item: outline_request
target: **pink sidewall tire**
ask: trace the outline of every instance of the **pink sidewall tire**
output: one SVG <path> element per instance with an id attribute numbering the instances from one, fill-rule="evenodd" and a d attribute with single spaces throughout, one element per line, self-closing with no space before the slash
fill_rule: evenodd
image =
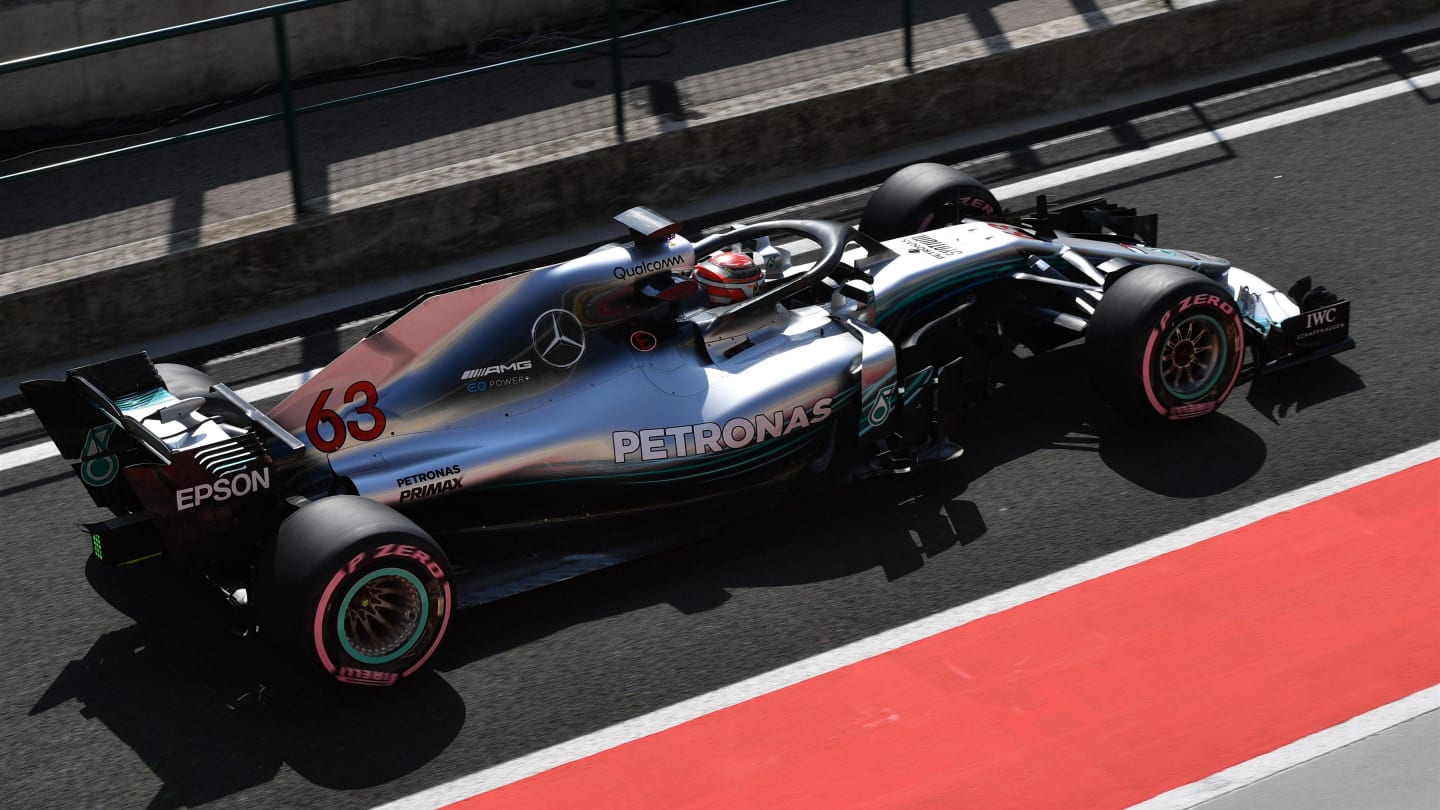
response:
<path id="1" fill-rule="evenodd" d="M 1125 416 L 1144 422 L 1176 422 L 1210 415 L 1224 403 L 1237 383 L 1244 355 L 1244 329 L 1239 311 L 1228 291 L 1215 281 L 1187 269 L 1165 265 L 1151 265 L 1131 270 L 1108 287 L 1086 331 L 1086 352 L 1092 384 L 1105 402 Z"/>
<path id="2" fill-rule="evenodd" d="M 394 510 L 364 498 L 342 495 L 319 500 L 301 508 L 283 522 L 274 541 L 264 548 L 257 564 L 253 599 L 263 633 L 325 677 L 339 684 L 390 686 L 424 668 L 447 632 L 454 609 L 451 567 L 443 551 L 420 527 Z"/>

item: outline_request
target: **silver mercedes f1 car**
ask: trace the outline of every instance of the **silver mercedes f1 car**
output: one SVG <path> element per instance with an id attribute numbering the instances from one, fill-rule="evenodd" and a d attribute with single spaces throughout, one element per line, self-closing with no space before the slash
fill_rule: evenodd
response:
<path id="1" fill-rule="evenodd" d="M 1216 256 L 1157 246 L 1157 218 L 1094 199 L 1051 211 L 1042 196 L 1032 216 L 1007 217 L 985 186 L 946 165 L 918 164 L 897 172 L 873 194 L 856 229 L 831 221 L 783 220 L 744 225 L 691 242 L 671 220 L 642 207 L 619 215 L 631 239 L 549 267 L 429 293 L 392 316 L 267 414 L 196 369 L 126 356 L 22 385 L 24 395 L 95 501 L 115 516 L 87 526 L 96 559 L 116 565 L 162 554 L 208 578 L 256 625 L 334 681 L 391 685 L 423 667 L 444 637 L 454 609 L 573 576 L 694 538 L 695 506 L 713 501 L 764 503 L 764 495 L 900 473 L 957 457 L 965 414 L 989 391 L 991 362 L 1021 346 L 1037 353 L 1084 338 L 1093 384 L 1108 405 L 1137 420 L 1178 423 L 1215 412 L 1241 379 L 1348 349 L 1349 304 L 1304 278 L 1284 291 Z M 809 239 L 811 260 L 798 261 L 771 241 L 784 235 Z"/>

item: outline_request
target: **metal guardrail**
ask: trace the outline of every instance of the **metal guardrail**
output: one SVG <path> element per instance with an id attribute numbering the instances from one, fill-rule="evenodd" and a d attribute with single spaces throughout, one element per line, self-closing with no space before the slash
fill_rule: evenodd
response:
<path id="1" fill-rule="evenodd" d="M 131 153 L 146 151 L 272 122 L 284 121 L 287 164 L 296 218 L 305 215 L 297 118 L 301 115 L 357 103 L 568 54 L 608 48 L 613 90 L 615 124 L 618 140 L 625 141 L 623 46 L 654 36 L 788 4 L 795 0 L 773 0 L 626 34 L 621 34 L 619 0 L 609 0 L 609 37 L 482 66 L 463 69 L 438 76 L 304 106 L 295 106 L 285 16 L 351 0 L 291 0 L 278 4 L 37 55 L 0 62 L 0 76 L 179 37 L 266 19 L 272 19 L 282 111 L 191 131 L 44 165 L 0 176 L 0 184 Z M 913 0 L 901 0 L 906 67 L 913 71 Z"/>

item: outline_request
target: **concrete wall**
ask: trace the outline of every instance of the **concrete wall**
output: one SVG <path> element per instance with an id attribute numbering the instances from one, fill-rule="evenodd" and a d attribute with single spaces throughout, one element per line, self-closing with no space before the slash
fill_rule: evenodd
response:
<path id="1" fill-rule="evenodd" d="M 274 81 L 277 75 L 272 22 L 265 20 L 150 44 L 0 77 L 0 131 L 40 125 L 66 125 L 226 97 Z M 503 29 L 523 31 L 607 14 L 608 0 L 355 0 L 287 16 L 293 70 L 299 75 L 404 54 L 424 54 L 463 46 Z M 24 57 L 270 5 L 266 0 L 44 0 L 0 6 L 0 61 Z"/>
<path id="2" fill-rule="evenodd" d="M 1037 112 L 1055 112 L 1111 94 L 1213 70 L 1388 22 L 1414 19 L 1436 11 L 1435 0 L 1191 0 L 1180 11 L 1158 13 L 1111 28 L 1047 36 L 1002 53 L 939 65 L 911 74 L 881 67 L 811 88 L 788 88 L 765 99 L 736 99 L 710 109 L 695 125 L 662 133 L 637 132 L 630 142 L 617 145 L 608 131 L 543 145 L 332 196 L 331 214 L 291 223 L 286 212 L 269 212 L 229 223 L 233 231 L 197 248 L 118 266 L 102 252 L 47 266 L 45 278 L 0 276 L 0 321 L 13 337 L 0 342 L 0 375 L 282 306 L 333 290 L 335 278 L 354 285 L 393 278 L 396 269 L 435 266 L 550 233 L 560 221 L 570 230 L 604 223 L 619 210 L 641 203 L 681 216 L 714 194 L 875 158 L 879 154 Z M 226 296 L 193 296 L 185 279 L 226 278 Z M 744 125 L 759 110 L 765 125 Z M 1063 99 L 1043 90 L 1064 86 Z"/>

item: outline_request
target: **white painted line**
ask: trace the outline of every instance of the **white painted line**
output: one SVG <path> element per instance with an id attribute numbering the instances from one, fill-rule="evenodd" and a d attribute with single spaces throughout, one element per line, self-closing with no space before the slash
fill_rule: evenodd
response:
<path id="1" fill-rule="evenodd" d="M 214 358 L 206 364 L 212 367 L 218 364 L 253 356 L 300 343 L 312 335 L 298 335 L 281 339 L 273 342 L 240 350 L 227 355 Z M 363 318 L 349 321 L 341 324 L 330 330 L 331 333 L 339 333 L 360 326 L 379 323 L 393 315 L 397 310 L 390 310 Z"/>
<path id="2" fill-rule="evenodd" d="M 250 402 L 256 402 L 290 393 L 319 372 L 321 368 L 316 368 L 241 389 L 235 393 Z M 53 458 L 59 457 L 59 450 L 49 441 L 0 453 L 0 473 L 19 467 Z"/>
<path id="3" fill-rule="evenodd" d="M 255 402 L 278 396 L 287 395 L 297 389 L 304 383 L 319 373 L 324 367 L 319 367 L 306 371 L 293 374 L 263 383 L 247 387 L 236 392 L 241 397 L 250 402 Z"/>
<path id="4" fill-rule="evenodd" d="M 1339 111 L 1401 95 L 1440 84 L 1440 70 L 1255 119 L 1136 151 L 1042 175 L 992 189 L 1001 200 L 1027 196 L 1049 189 L 1199 149 Z M 52 447 L 49 454 L 36 454 L 47 445 L 36 445 L 0 454 L 0 472 L 58 455 Z M 256 400 L 289 392 L 274 389 L 270 394 L 254 396 L 239 391 L 246 399 Z"/>
<path id="5" fill-rule="evenodd" d="M 1440 685 L 1436 685 L 1270 752 L 1190 784 L 1166 792 L 1149 800 L 1132 806 L 1129 810 L 1183 810 L 1253 784 L 1268 777 L 1374 735 L 1440 707 Z"/>
<path id="6" fill-rule="evenodd" d="M 1020 181 L 992 189 L 998 199 L 1002 200 L 1028 196 L 1107 173 L 1130 168 L 1166 158 L 1232 141 L 1247 136 L 1409 93 L 1440 84 L 1440 70 L 1428 73 L 1238 123 L 1150 147 Z"/>
<path id="7" fill-rule="evenodd" d="M 1440 458 L 1440 440 L 1382 460 L 1042 578 L 780 668 L 726 687 L 460 778 L 382 806 L 380 810 L 425 810 L 442 807 L 666 730 L 698 718 L 858 662 L 1154 558 L 1408 468 Z M 1313 757 L 1330 749 L 1307 748 Z"/>
<path id="8" fill-rule="evenodd" d="M 32 445 L 3 453 L 0 453 L 0 472 L 59 456 L 57 448 L 50 442 L 40 444 Z"/>

